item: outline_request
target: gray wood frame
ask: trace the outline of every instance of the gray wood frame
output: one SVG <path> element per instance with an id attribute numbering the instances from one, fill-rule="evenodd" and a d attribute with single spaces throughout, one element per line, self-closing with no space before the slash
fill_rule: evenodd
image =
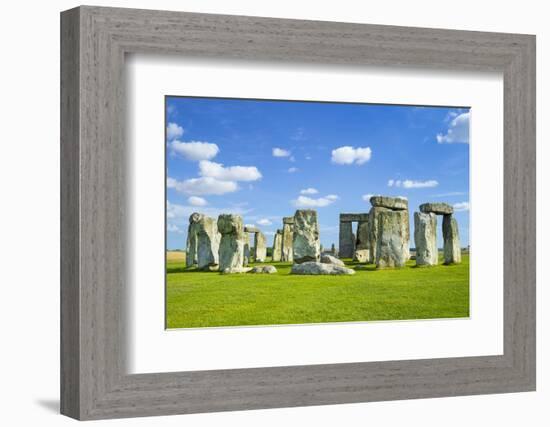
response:
<path id="1" fill-rule="evenodd" d="M 525 391 L 535 390 L 535 36 L 523 35 L 217 15 L 93 7 L 84 6 L 61 13 L 61 412 L 78 420 L 236 410 Z M 124 55 L 131 52 L 165 53 L 197 57 L 239 58 L 328 64 L 410 66 L 457 70 L 488 70 L 504 73 L 504 355 L 493 356 L 205 371 L 127 375 L 125 368 L 125 222 Z"/>

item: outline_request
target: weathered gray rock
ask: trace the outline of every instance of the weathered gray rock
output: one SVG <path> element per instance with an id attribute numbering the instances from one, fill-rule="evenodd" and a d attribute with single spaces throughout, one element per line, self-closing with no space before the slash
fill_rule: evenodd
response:
<path id="1" fill-rule="evenodd" d="M 243 266 L 248 266 L 250 262 L 250 247 L 249 236 L 247 232 L 245 237 L 246 239 L 244 244 L 243 253 Z"/>
<path id="2" fill-rule="evenodd" d="M 437 265 L 438 261 L 438 253 L 436 233 L 437 227 L 437 216 L 433 213 L 428 213 L 414 212 L 414 235 L 416 251 L 416 265 L 421 266 L 426 266 Z"/>
<path id="3" fill-rule="evenodd" d="M 282 243 L 281 256 L 281 261 L 286 262 L 293 262 L 293 240 L 294 218 L 292 217 L 283 217 Z"/>
<path id="4" fill-rule="evenodd" d="M 456 219 L 451 215 L 445 215 L 443 219 L 443 223 L 442 230 L 443 228 L 444 251 L 444 264 L 456 264 L 461 263 L 461 251 L 458 226 Z"/>
<path id="5" fill-rule="evenodd" d="M 390 209 L 382 207 L 372 207 L 369 212 L 368 230 L 369 238 L 369 258 L 368 262 L 374 264 L 376 261 L 377 251 L 378 229 L 378 218 L 380 213 L 383 212 L 390 211 Z"/>
<path id="6" fill-rule="evenodd" d="M 198 263 L 198 255 L 197 251 L 198 247 L 198 240 L 197 235 L 199 227 L 198 223 L 199 223 L 203 216 L 202 214 L 195 212 L 190 215 L 189 220 L 188 232 L 186 246 L 186 266 L 191 267 Z"/>
<path id="7" fill-rule="evenodd" d="M 339 256 L 343 258 L 353 258 L 355 250 L 355 236 L 352 229 L 352 222 L 348 222 L 340 221 L 339 228 Z"/>
<path id="8" fill-rule="evenodd" d="M 255 253 L 254 257 L 256 262 L 265 262 L 267 250 L 266 245 L 266 238 L 264 234 L 260 231 L 259 231 L 254 234 L 254 249 Z"/>
<path id="9" fill-rule="evenodd" d="M 250 273 L 263 274 L 273 274 L 277 273 L 277 269 L 273 266 L 271 265 L 268 265 L 264 266 L 257 266 L 253 267 Z"/>
<path id="10" fill-rule="evenodd" d="M 204 215 L 197 224 L 198 228 L 197 235 L 197 267 L 200 269 L 214 270 L 212 267 L 217 267 L 219 263 L 219 254 L 220 234 L 218 233 L 217 222 L 215 219 Z"/>
<path id="11" fill-rule="evenodd" d="M 235 267 L 233 268 L 226 268 L 222 270 L 220 270 L 221 273 L 226 274 L 238 274 L 247 273 L 251 271 L 252 269 L 252 267 Z"/>
<path id="12" fill-rule="evenodd" d="M 408 200 L 404 198 L 399 197 L 395 197 L 381 196 L 373 196 L 370 198 L 370 202 L 373 207 L 382 207 L 394 210 L 408 210 Z"/>
<path id="13" fill-rule="evenodd" d="M 273 262 L 277 262 L 281 261 L 282 253 L 282 239 L 283 235 L 282 230 L 278 229 L 274 235 L 274 239 L 272 251 L 272 260 Z"/>
<path id="14" fill-rule="evenodd" d="M 227 214 L 223 214 L 218 217 L 217 225 L 219 233 L 221 233 L 221 237 L 219 249 L 219 270 L 226 273 L 239 272 L 243 269 L 244 261 L 244 248 L 248 238 L 248 234 L 244 232 L 242 219 L 239 215 Z"/>
<path id="15" fill-rule="evenodd" d="M 309 261 L 319 261 L 320 255 L 320 251 L 319 228 L 317 218 L 317 212 L 314 210 L 296 210 L 294 217 L 293 244 L 293 256 L 294 262 L 298 264 Z"/>
<path id="16" fill-rule="evenodd" d="M 321 257 L 320 262 L 326 264 L 331 264 L 340 266 L 344 267 L 345 266 L 344 262 L 337 258 L 333 256 L 326 254 L 322 254 Z"/>
<path id="17" fill-rule="evenodd" d="M 359 221 L 357 228 L 357 235 L 355 249 L 354 260 L 361 262 L 368 262 L 370 254 L 369 235 L 369 226 L 368 221 Z"/>
<path id="18" fill-rule="evenodd" d="M 291 274 L 304 275 L 348 275 L 355 274 L 355 271 L 352 269 L 333 264 L 328 264 L 310 261 L 299 264 L 294 264 L 291 269 Z"/>
<path id="19" fill-rule="evenodd" d="M 420 205 L 419 208 L 422 213 L 434 213 L 438 215 L 448 215 L 453 214 L 454 210 L 452 206 L 446 203 L 436 202 L 438 203 L 425 203 Z"/>
<path id="20" fill-rule="evenodd" d="M 408 234 L 407 227 L 407 223 L 408 211 L 404 210 L 396 211 L 389 210 L 378 213 L 378 233 L 376 255 L 376 267 L 380 268 L 403 267 L 407 260 L 409 243 L 407 238 Z"/>

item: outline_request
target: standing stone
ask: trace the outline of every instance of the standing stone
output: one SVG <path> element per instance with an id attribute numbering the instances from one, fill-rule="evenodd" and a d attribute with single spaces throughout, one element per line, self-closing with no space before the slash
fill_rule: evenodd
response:
<path id="1" fill-rule="evenodd" d="M 406 225 L 405 223 L 406 231 L 406 241 L 408 242 L 407 246 L 405 250 L 405 257 L 407 262 L 411 257 L 410 252 L 410 218 L 409 211 L 407 208 L 406 213 Z"/>
<path id="2" fill-rule="evenodd" d="M 331 253 L 333 256 L 337 256 L 338 255 L 336 249 L 335 245 L 336 244 L 332 243 L 331 248 Z"/>
<path id="3" fill-rule="evenodd" d="M 283 217 L 283 226 L 282 245 L 281 260 L 284 262 L 293 262 L 293 233 L 294 217 Z"/>
<path id="4" fill-rule="evenodd" d="M 293 246 L 293 252 L 294 262 L 298 264 L 310 261 L 319 261 L 320 257 L 320 251 L 319 228 L 317 218 L 317 212 L 314 210 L 296 210 L 294 217 Z"/>
<path id="5" fill-rule="evenodd" d="M 247 231 L 244 231 L 243 236 L 244 243 L 243 254 L 243 265 L 247 267 L 250 262 L 250 237 Z"/>
<path id="6" fill-rule="evenodd" d="M 352 222 L 344 221 L 341 220 L 339 227 L 339 256 L 342 258 L 353 258 L 355 250 L 355 236 L 353 232 L 352 226 Z"/>
<path id="7" fill-rule="evenodd" d="M 274 235 L 274 239 L 272 251 L 272 260 L 273 262 L 277 262 L 281 261 L 282 251 L 282 243 L 283 233 L 281 229 L 278 229 Z"/>
<path id="8" fill-rule="evenodd" d="M 444 215 L 442 229 L 443 229 L 444 251 L 444 263 L 446 264 L 461 263 L 461 252 L 459 236 L 458 225 L 456 219 L 451 215 Z"/>
<path id="9" fill-rule="evenodd" d="M 368 221 L 359 221 L 357 228 L 357 236 L 356 240 L 354 260 L 361 262 L 368 262 L 370 257 L 369 234 L 369 226 Z"/>
<path id="10" fill-rule="evenodd" d="M 378 218 L 380 213 L 390 211 L 390 209 L 382 207 L 374 207 L 370 208 L 368 220 L 369 246 L 370 251 L 369 256 L 369 260 L 368 262 L 372 264 L 376 263 L 377 251 L 378 229 Z"/>
<path id="11" fill-rule="evenodd" d="M 199 223 L 203 217 L 203 215 L 199 213 L 195 212 L 190 215 L 189 220 L 188 232 L 186 246 L 186 266 L 191 267 L 198 263 L 198 258 L 197 254 L 198 244 L 197 234 L 199 229 Z"/>
<path id="12" fill-rule="evenodd" d="M 420 266 L 427 265 L 437 265 L 438 261 L 438 253 L 436 233 L 437 225 L 437 216 L 433 213 L 428 213 L 414 212 L 414 235 L 416 251 L 416 265 Z"/>
<path id="13" fill-rule="evenodd" d="M 256 262 L 265 262 L 267 249 L 266 251 L 266 239 L 264 234 L 260 231 L 259 231 L 254 234 L 255 261 Z"/>
<path id="14" fill-rule="evenodd" d="M 409 243 L 407 239 L 406 221 L 407 211 L 403 210 L 398 211 L 386 210 L 378 213 L 378 233 L 376 255 L 376 268 L 403 267 L 407 261 L 406 256 Z"/>
<path id="15" fill-rule="evenodd" d="M 219 271 L 231 273 L 243 271 L 244 255 L 244 248 L 248 234 L 244 233 L 242 219 L 239 215 L 227 214 L 221 214 L 217 220 L 218 230 L 221 234 L 221 239 L 219 249 Z"/>
<path id="16" fill-rule="evenodd" d="M 218 266 L 219 260 L 219 252 L 220 236 L 219 234 L 216 220 L 210 217 L 203 216 L 198 225 L 197 239 L 198 243 L 197 258 L 197 265 L 199 269 L 212 269 Z"/>

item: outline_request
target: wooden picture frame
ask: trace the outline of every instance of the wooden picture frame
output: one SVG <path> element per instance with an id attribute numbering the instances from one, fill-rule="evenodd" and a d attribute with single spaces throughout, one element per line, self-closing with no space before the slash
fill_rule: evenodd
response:
<path id="1" fill-rule="evenodd" d="M 524 391 L 535 390 L 535 37 L 531 35 L 492 33 L 173 12 L 83 6 L 61 13 L 61 413 L 81 420 L 314 405 Z M 486 70 L 504 73 L 504 320 L 503 355 L 433 359 L 128 375 L 126 371 L 125 270 L 126 229 L 125 225 L 124 60 L 126 53 L 157 53 L 201 57 L 257 59 L 321 64 L 407 66 L 454 70 Z"/>

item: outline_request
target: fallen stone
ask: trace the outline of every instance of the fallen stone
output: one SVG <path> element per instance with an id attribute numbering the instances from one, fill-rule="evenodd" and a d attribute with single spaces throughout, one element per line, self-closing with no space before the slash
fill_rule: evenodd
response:
<path id="1" fill-rule="evenodd" d="M 399 197 L 377 196 L 373 196 L 370 198 L 370 202 L 373 207 L 382 207 L 394 210 L 408 210 L 408 200 L 404 198 Z"/>
<path id="2" fill-rule="evenodd" d="M 331 264 L 340 266 L 344 267 L 345 266 L 344 262 L 337 258 L 331 255 L 325 254 L 324 253 L 321 257 L 320 262 L 326 264 Z"/>
<path id="3" fill-rule="evenodd" d="M 419 208 L 422 213 L 433 213 L 437 215 L 448 215 L 453 214 L 454 210 L 452 206 L 446 203 L 437 202 L 439 203 L 425 203 L 420 205 Z"/>
<path id="4" fill-rule="evenodd" d="M 223 270 L 220 270 L 222 274 L 238 274 L 247 273 L 251 271 L 252 269 L 252 267 L 237 267 L 233 268 L 227 268 Z"/>
<path id="5" fill-rule="evenodd" d="M 269 265 L 265 266 L 257 266 L 253 267 L 250 273 L 263 274 L 272 274 L 277 273 L 277 269 L 273 266 L 272 265 Z"/>
<path id="6" fill-rule="evenodd" d="M 319 228 L 317 218 L 317 212 L 314 210 L 296 210 L 294 217 L 293 244 L 293 261 L 298 264 L 310 261 L 319 261 L 320 257 L 320 251 Z"/>
<path id="7" fill-rule="evenodd" d="M 294 264 L 291 269 L 291 274 L 304 275 L 350 275 L 355 274 L 355 271 L 352 269 L 333 264 L 327 264 L 319 262 L 310 261 L 299 264 Z"/>
<path id="8" fill-rule="evenodd" d="M 438 261 L 438 252 L 436 235 L 437 225 L 437 216 L 433 213 L 428 213 L 414 212 L 414 234 L 416 253 L 416 266 L 426 266 L 437 265 Z"/>

